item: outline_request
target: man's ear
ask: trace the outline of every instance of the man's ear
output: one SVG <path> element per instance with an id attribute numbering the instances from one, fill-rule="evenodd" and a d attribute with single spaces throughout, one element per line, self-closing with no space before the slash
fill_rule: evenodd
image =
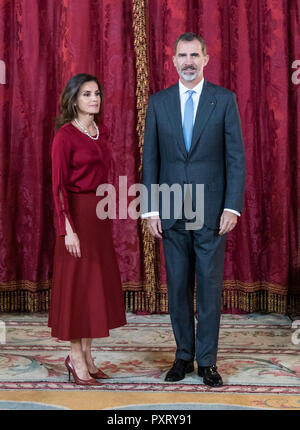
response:
<path id="1" fill-rule="evenodd" d="M 209 55 L 206 55 L 205 58 L 204 66 L 206 66 L 208 64 L 209 60 Z"/>

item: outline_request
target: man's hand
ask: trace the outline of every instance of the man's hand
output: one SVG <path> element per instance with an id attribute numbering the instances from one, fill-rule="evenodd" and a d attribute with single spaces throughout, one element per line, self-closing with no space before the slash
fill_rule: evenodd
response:
<path id="1" fill-rule="evenodd" d="M 223 211 L 220 221 L 220 224 L 219 235 L 223 235 L 233 230 L 237 223 L 238 216 L 235 214 L 231 212 L 227 211 Z"/>
<path id="2" fill-rule="evenodd" d="M 162 237 L 162 232 L 161 221 L 159 216 L 154 216 L 147 218 L 147 225 L 151 234 L 155 237 L 161 239 Z"/>

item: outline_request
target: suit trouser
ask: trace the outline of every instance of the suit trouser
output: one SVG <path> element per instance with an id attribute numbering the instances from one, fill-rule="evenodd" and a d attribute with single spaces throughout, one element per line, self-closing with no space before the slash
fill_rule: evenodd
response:
<path id="1" fill-rule="evenodd" d="M 169 309 L 174 335 L 177 347 L 176 358 L 187 360 L 194 360 L 195 354 L 198 366 L 208 366 L 216 364 L 221 310 L 222 288 L 226 235 L 220 236 L 216 230 L 208 229 L 205 225 L 199 230 L 185 230 L 185 220 L 179 220 L 169 229 L 163 231 L 163 244 L 167 276 Z M 195 339 L 194 297 L 195 275 L 197 284 L 196 295 L 197 326 Z"/>

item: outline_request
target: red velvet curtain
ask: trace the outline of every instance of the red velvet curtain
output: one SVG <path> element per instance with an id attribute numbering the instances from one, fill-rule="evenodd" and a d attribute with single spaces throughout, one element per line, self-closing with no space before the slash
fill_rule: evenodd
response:
<path id="1" fill-rule="evenodd" d="M 58 111 L 59 97 L 68 79 L 74 74 L 84 72 L 96 75 L 102 84 L 104 91 L 104 104 L 103 121 L 111 129 L 113 151 L 117 177 L 121 175 L 128 175 L 128 184 L 139 182 L 138 169 L 140 163 L 136 140 L 135 111 L 135 63 L 131 1 L 113 0 L 0 0 L 0 59 L 6 63 L 6 85 L 0 85 L 1 107 L 0 111 L 1 165 L 1 201 L 0 232 L 1 242 L 0 275 L 0 288 L 2 292 L 2 310 L 24 309 L 24 302 L 28 302 L 28 309 L 47 309 L 48 293 L 51 284 L 53 253 L 55 238 L 53 222 L 53 204 L 51 192 L 51 170 L 50 147 L 54 132 L 54 119 Z M 124 287 L 142 284 L 139 225 L 136 221 L 129 219 L 114 222 L 114 233 Z M 36 306 L 29 302 L 37 300 Z M 14 298 L 9 300 L 14 290 Z"/>
<path id="2" fill-rule="evenodd" d="M 128 186 L 140 180 L 140 158 L 136 128 L 139 113 L 136 108 L 136 65 L 134 23 L 134 4 L 143 8 L 146 16 L 146 43 L 148 51 L 149 86 L 151 94 L 176 82 L 178 78 L 172 63 L 173 48 L 176 37 L 185 30 L 201 33 L 206 40 L 210 61 L 205 70 L 205 77 L 236 92 L 240 110 L 246 150 L 247 178 L 244 212 L 235 231 L 228 235 L 224 282 L 224 310 L 259 310 L 276 311 L 299 310 L 300 278 L 300 235 L 299 85 L 292 82 L 292 63 L 300 57 L 300 0 L 40 0 L 0 0 L 0 58 L 6 66 L 6 84 L 0 84 L 0 199 L 0 309 L 5 311 L 22 310 L 47 310 L 51 284 L 54 237 L 50 147 L 54 132 L 53 123 L 58 110 L 59 97 L 68 79 L 76 73 L 85 72 L 98 76 L 104 88 L 104 121 L 111 131 L 117 177 L 123 175 L 128 177 Z M 125 294 L 131 291 L 134 302 L 136 292 L 143 291 L 145 280 L 143 237 L 140 223 L 130 219 L 114 221 L 114 237 Z M 158 281 L 152 294 L 166 294 L 162 249 L 157 245 L 162 263 L 157 260 Z M 128 307 L 135 310 L 139 307 L 133 303 Z M 158 307 L 155 311 L 167 310 Z"/>

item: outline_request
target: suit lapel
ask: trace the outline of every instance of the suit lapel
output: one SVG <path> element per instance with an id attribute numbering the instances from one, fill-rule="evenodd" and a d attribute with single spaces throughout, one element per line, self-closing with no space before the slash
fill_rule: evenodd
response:
<path id="1" fill-rule="evenodd" d="M 199 101 L 195 120 L 191 145 L 189 152 L 187 152 L 183 135 L 181 111 L 179 91 L 179 85 L 178 83 L 169 88 L 169 91 L 164 100 L 165 108 L 172 128 L 177 139 L 178 146 L 185 158 L 190 157 L 192 152 L 200 138 L 202 133 L 209 118 L 216 106 L 217 101 L 214 95 L 214 89 L 206 79 L 204 81 L 203 87 Z"/>
<path id="2" fill-rule="evenodd" d="M 191 146 L 190 150 L 188 154 L 190 156 L 195 146 L 199 140 L 207 122 L 211 114 L 215 108 L 217 102 L 214 96 L 214 91 L 205 78 L 204 82 L 203 87 L 199 101 L 195 120 L 192 139 Z"/>
<path id="3" fill-rule="evenodd" d="M 166 111 L 175 136 L 176 136 L 179 148 L 186 158 L 188 154 L 185 145 L 182 126 L 181 108 L 180 104 L 179 89 L 179 85 L 178 83 L 169 88 L 169 94 L 165 98 L 164 102 Z"/>

